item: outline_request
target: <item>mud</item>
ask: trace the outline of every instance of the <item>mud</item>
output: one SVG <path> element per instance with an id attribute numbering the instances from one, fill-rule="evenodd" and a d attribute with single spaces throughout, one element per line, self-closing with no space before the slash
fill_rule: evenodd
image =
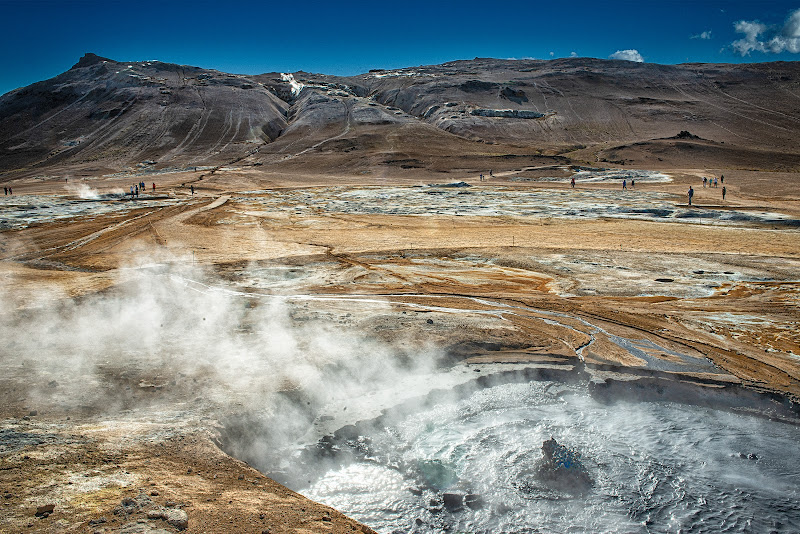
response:
<path id="1" fill-rule="evenodd" d="M 305 179 L 231 168 L 197 181 L 197 174 L 163 174 L 159 200 L 83 202 L 64 192 L 62 182 L 22 181 L 5 201 L 0 264 L 6 280 L 0 317 L 5 335 L 0 374 L 0 479 L 6 523 L 16 530 L 116 532 L 140 523 L 169 531 L 177 529 L 147 507 L 174 505 L 187 513 L 189 531 L 369 531 L 368 527 L 286 489 L 241 461 L 267 469 L 266 457 L 287 472 L 295 460 L 287 444 L 316 441 L 361 421 L 376 421 L 395 407 L 513 373 L 527 381 L 542 375 L 559 382 L 584 384 L 599 398 L 657 395 L 699 404 L 705 392 L 720 392 L 739 407 L 791 421 L 800 392 L 800 338 L 798 326 L 800 235 L 792 222 L 800 219 L 795 200 L 783 197 L 767 200 L 738 192 L 724 206 L 714 192 L 697 187 L 698 217 L 685 217 L 684 189 L 706 172 L 663 170 L 673 180 L 636 178 L 636 189 L 622 192 L 617 175 L 570 188 L 569 179 L 513 181 L 529 171 L 510 171 L 474 187 L 432 187 L 427 176 L 415 183 L 316 185 Z M 97 177 L 91 184 L 100 196 L 124 185 L 124 177 Z M 120 514 L 114 510 L 143 493 L 154 503 Z M 48 517 L 36 517 L 38 507 L 55 504 Z"/>

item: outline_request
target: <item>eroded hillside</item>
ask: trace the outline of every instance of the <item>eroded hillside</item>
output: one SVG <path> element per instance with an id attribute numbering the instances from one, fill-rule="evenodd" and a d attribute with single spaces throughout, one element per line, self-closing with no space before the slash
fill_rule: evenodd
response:
<path id="1" fill-rule="evenodd" d="M 317 172 L 381 173 L 383 169 L 424 169 L 438 173 L 458 167 L 451 155 L 475 159 L 464 168 L 492 168 L 495 156 L 568 154 L 573 160 L 628 165 L 691 165 L 695 159 L 705 166 L 724 159 L 736 168 L 793 171 L 797 168 L 796 142 L 800 113 L 800 67 L 794 63 L 738 65 L 662 65 L 580 58 L 545 61 L 479 59 L 388 71 L 378 70 L 349 78 L 306 73 L 241 75 L 153 61 L 118 62 L 87 53 L 72 69 L 54 78 L 0 96 L 0 170 L 6 178 L 47 172 L 54 164 L 77 173 L 116 172 L 138 166 L 158 169 L 217 168 L 224 165 L 273 165 L 277 170 L 308 164 Z M 678 144 L 664 142 L 682 130 L 693 134 Z M 775 154 L 790 155 L 775 168 Z"/>

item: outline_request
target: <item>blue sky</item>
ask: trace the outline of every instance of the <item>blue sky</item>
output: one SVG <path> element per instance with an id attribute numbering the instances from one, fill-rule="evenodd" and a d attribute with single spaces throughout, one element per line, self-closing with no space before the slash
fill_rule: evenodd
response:
<path id="1" fill-rule="evenodd" d="M 546 59 L 574 55 L 602 58 L 617 57 L 658 63 L 705 62 L 755 62 L 800 59 L 800 12 L 800 2 L 691 0 L 631 1 L 474 1 L 338 2 L 240 1 L 216 2 L 201 0 L 175 2 L 146 0 L 0 0 L 0 93 L 54 76 L 72 66 L 86 51 L 125 62 L 152 59 L 241 73 L 306 71 L 342 75 L 362 73 L 372 68 L 397 68 L 479 57 Z"/>

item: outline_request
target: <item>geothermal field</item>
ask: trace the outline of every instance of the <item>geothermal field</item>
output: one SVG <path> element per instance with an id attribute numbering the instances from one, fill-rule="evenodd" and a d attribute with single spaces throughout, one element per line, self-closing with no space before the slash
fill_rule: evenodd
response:
<path id="1" fill-rule="evenodd" d="M 0 529 L 4 532 L 416 532 L 800 532 L 800 311 L 800 154 L 796 149 L 800 103 L 791 86 L 800 76 L 794 64 L 672 67 L 586 59 L 541 61 L 477 60 L 343 78 L 303 73 L 246 77 L 156 62 L 121 63 L 89 54 L 61 76 L 0 96 L 0 182 L 0 263 L 5 287 L 0 296 Z"/>

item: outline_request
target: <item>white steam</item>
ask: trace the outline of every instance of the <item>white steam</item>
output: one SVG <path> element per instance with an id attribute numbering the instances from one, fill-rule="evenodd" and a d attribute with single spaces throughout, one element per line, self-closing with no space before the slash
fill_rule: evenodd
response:
<path id="1" fill-rule="evenodd" d="M 10 290 L 0 295 L 0 328 L 4 333 L 4 349 L 0 355 L 0 372 L 20 374 L 28 385 L 26 404 L 41 410 L 58 407 L 68 412 L 81 405 L 102 413 L 160 404 L 165 408 L 198 398 L 198 404 L 216 412 L 255 406 L 262 413 L 273 411 L 272 396 L 279 391 L 297 390 L 320 406 L 342 398 L 353 398 L 431 364 L 431 354 L 420 354 L 416 361 L 398 360 L 389 344 L 344 327 L 330 313 L 318 314 L 289 297 L 247 294 L 225 288 L 223 282 L 210 273 L 187 267 L 170 267 L 152 261 L 149 268 L 123 269 L 109 290 L 79 299 L 67 298 L 57 286 L 32 288 L 12 280 L 6 282 Z M 371 302 L 376 313 L 386 312 L 385 304 Z M 295 320 L 299 308 L 304 316 Z"/>
<path id="2" fill-rule="evenodd" d="M 65 187 L 66 190 L 82 199 L 86 199 L 95 200 L 100 198 L 99 192 L 95 189 L 86 184 L 82 183 L 74 184 L 68 183 Z"/>

